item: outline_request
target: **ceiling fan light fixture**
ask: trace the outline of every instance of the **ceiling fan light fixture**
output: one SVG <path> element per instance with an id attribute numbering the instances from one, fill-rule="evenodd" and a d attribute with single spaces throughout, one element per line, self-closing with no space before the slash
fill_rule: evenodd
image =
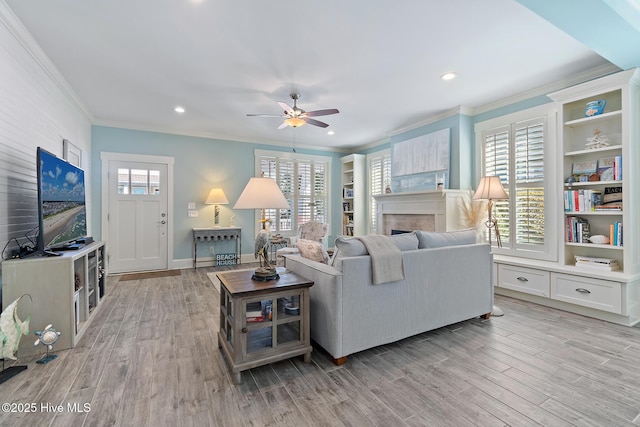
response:
<path id="1" fill-rule="evenodd" d="M 306 121 L 300 118 L 296 117 L 291 117 L 284 120 L 284 121 L 288 126 L 296 128 L 297 127 L 303 126 L 306 122 Z"/>

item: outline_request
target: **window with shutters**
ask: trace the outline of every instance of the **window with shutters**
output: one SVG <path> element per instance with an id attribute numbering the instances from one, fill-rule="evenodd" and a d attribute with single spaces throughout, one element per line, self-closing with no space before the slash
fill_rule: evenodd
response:
<path id="1" fill-rule="evenodd" d="M 476 135 L 480 142 L 482 163 L 480 169 L 480 176 L 499 176 L 505 190 L 509 196 L 509 200 L 494 202 L 493 216 L 497 221 L 503 248 L 495 248 L 495 252 L 545 259 L 554 259 L 556 251 L 551 234 L 556 222 L 551 205 L 555 205 L 551 185 L 555 162 L 551 147 L 555 146 L 550 139 L 555 139 L 555 117 L 551 108 L 546 105 L 482 123 L 476 124 Z M 494 237 L 492 245 L 496 245 Z"/>
<path id="2" fill-rule="evenodd" d="M 377 229 L 377 216 L 375 195 L 384 194 L 386 187 L 390 185 L 391 179 L 391 157 L 390 150 L 386 149 L 367 156 L 369 183 L 368 193 L 369 191 L 369 222 L 370 228 L 369 232 L 376 235 Z"/>
<path id="3" fill-rule="evenodd" d="M 289 203 L 290 209 L 267 209 L 266 214 L 267 218 L 271 219 L 270 232 L 286 235 L 295 234 L 300 224 L 313 220 L 329 223 L 329 210 L 328 195 L 331 158 L 322 156 L 315 156 L 293 153 L 273 152 L 261 150 L 256 150 L 256 172 L 258 177 L 263 172 L 265 177 L 273 178 L 278 184 L 283 194 Z"/>

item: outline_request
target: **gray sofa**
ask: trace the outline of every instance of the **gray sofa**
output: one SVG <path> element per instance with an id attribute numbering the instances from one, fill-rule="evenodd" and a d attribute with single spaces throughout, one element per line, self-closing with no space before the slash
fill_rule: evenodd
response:
<path id="1" fill-rule="evenodd" d="M 489 317 L 493 304 L 493 288 L 491 282 L 491 260 L 490 245 L 472 243 L 402 251 L 405 279 L 395 282 L 372 285 L 371 257 L 367 255 L 341 257 L 338 268 L 298 256 L 286 257 L 286 268 L 314 281 L 310 291 L 311 338 L 333 356 L 335 364 L 344 363 L 347 355 L 479 316 Z M 400 249 L 407 249 L 406 245 L 397 244 Z M 426 246 L 421 238 L 420 247 Z"/>

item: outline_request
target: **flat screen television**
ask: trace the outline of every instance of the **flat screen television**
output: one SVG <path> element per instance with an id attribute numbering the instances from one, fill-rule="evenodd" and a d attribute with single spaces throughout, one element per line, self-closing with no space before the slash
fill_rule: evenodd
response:
<path id="1" fill-rule="evenodd" d="M 39 218 L 39 231 L 37 247 L 40 251 L 50 251 L 70 249 L 77 249 L 80 245 L 76 241 L 87 236 L 86 208 L 84 171 L 39 147 L 37 151 L 37 167 Z"/>

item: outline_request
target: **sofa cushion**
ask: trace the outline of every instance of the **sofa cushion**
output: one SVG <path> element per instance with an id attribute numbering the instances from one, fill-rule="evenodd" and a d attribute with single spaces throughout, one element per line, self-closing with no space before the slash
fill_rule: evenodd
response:
<path id="1" fill-rule="evenodd" d="M 449 246 L 472 244 L 476 244 L 476 229 L 469 229 L 447 232 L 440 232 L 418 231 L 416 232 L 419 243 L 419 249 L 444 247 Z"/>
<path id="2" fill-rule="evenodd" d="M 329 262 L 329 257 L 327 252 L 324 248 L 321 242 L 303 239 L 298 239 L 297 244 L 296 244 L 301 256 L 308 259 L 326 264 Z"/>
<path id="3" fill-rule="evenodd" d="M 348 257 L 368 255 L 368 252 L 362 241 L 355 237 L 339 236 L 335 241 L 335 250 L 332 258 L 330 264 L 341 271 L 341 259 Z M 401 251 L 413 250 L 418 249 L 418 238 L 415 231 L 413 232 L 389 236 Z"/>

